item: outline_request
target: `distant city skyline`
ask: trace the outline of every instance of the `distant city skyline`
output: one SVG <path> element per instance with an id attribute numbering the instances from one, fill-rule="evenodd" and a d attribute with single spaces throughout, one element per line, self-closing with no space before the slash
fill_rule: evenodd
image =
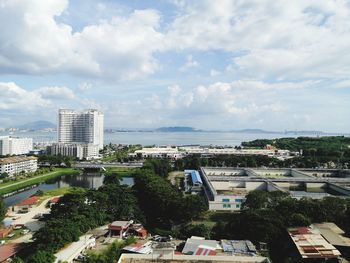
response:
<path id="1" fill-rule="evenodd" d="M 37 120 L 57 121 L 57 109 L 62 108 L 82 109 L 95 108 L 104 112 L 105 128 L 152 128 L 174 126 L 187 126 L 209 130 L 234 130 L 253 128 L 276 131 L 291 130 L 314 130 L 350 133 L 350 21 L 350 4 L 346 1 L 318 1 L 224 0 L 218 1 L 200 0 L 121 1 L 63 0 L 59 1 L 49 0 L 8 1 L 0 0 L 0 121 L 0 128 L 6 128 Z"/>

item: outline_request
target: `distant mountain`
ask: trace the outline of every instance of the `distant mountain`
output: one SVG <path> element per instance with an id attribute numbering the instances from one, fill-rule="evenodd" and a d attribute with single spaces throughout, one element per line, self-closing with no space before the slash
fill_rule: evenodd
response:
<path id="1" fill-rule="evenodd" d="M 15 128 L 23 129 L 22 130 L 26 129 L 33 130 L 40 130 L 44 129 L 51 128 L 51 129 L 56 128 L 56 125 L 51 122 L 47 121 L 40 120 L 38 121 L 32 122 L 21 125 Z"/>
<path id="2" fill-rule="evenodd" d="M 160 132 L 197 132 L 201 131 L 201 130 L 191 127 L 176 126 L 174 127 L 163 127 L 155 129 L 155 131 Z"/>

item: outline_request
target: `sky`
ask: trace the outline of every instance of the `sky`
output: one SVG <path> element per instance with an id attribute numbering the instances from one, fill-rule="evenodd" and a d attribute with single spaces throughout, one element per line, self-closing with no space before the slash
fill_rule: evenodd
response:
<path id="1" fill-rule="evenodd" d="M 350 133 L 350 0 L 196 0 L 100 0 L 0 0 L 0 127 L 9 127 L 32 121 L 45 120 L 56 122 L 58 108 L 82 109 L 97 108 L 105 113 L 105 128 L 155 128 L 165 126 L 189 126 L 201 129 L 226 130 L 257 128 L 268 130 L 317 130 Z"/>

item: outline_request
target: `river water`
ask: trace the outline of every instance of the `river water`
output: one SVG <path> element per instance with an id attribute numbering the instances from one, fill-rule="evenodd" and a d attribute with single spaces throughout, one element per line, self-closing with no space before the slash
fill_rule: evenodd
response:
<path id="1" fill-rule="evenodd" d="M 94 174 L 90 174 L 70 175 L 65 175 L 58 178 L 52 179 L 38 185 L 28 190 L 15 194 L 4 199 L 5 205 L 7 206 L 11 206 L 20 202 L 25 199 L 29 197 L 39 190 L 45 191 L 50 190 L 66 187 L 78 187 L 96 189 L 103 185 L 104 175 L 99 173 Z M 125 184 L 131 186 L 134 184 L 133 178 L 129 177 L 123 177 L 121 180 L 121 184 Z"/>

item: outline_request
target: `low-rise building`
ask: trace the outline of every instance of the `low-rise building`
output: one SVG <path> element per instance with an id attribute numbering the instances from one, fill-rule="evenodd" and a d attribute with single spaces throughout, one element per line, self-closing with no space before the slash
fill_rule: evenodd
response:
<path id="1" fill-rule="evenodd" d="M 328 259 L 340 259 L 341 253 L 331 244 L 317 231 L 311 228 L 307 227 L 299 227 L 297 228 L 292 228 L 288 229 L 289 236 L 297 249 L 301 259 L 306 260 L 316 259 L 324 262 Z"/>
<path id="2" fill-rule="evenodd" d="M 16 212 L 19 211 L 27 211 L 31 208 L 35 206 L 37 206 L 36 205 L 40 199 L 40 197 L 38 196 L 33 196 L 28 198 L 13 206 L 12 210 Z"/>
<path id="3" fill-rule="evenodd" d="M 84 159 L 95 159 L 99 157 L 99 145 L 89 144 L 76 144 L 56 143 L 51 144 L 53 145 L 47 146 L 47 153 L 50 155 L 56 155 L 69 156 L 77 158 L 81 160 Z"/>
<path id="4" fill-rule="evenodd" d="M 17 157 L 12 157 L 4 158 L 0 159 L 0 174 L 2 173 L 6 173 L 11 176 L 23 172 L 27 173 L 28 172 L 35 172 L 37 169 L 37 159 L 36 157 L 28 156 L 30 157 L 22 156 L 15 156 Z"/>
<path id="5" fill-rule="evenodd" d="M 198 171 L 194 170 L 186 170 L 184 171 L 185 177 L 184 183 L 185 185 L 185 191 L 189 191 L 194 194 L 201 192 L 202 190 L 203 183 L 200 175 Z"/>
<path id="6" fill-rule="evenodd" d="M 18 252 L 21 249 L 20 244 L 15 243 L 11 243 L 9 244 L 1 245 L 0 248 L 0 262 L 5 262 L 8 260 L 13 259 L 13 258 Z M 7 261 L 10 262 L 12 261 Z"/>
<path id="7" fill-rule="evenodd" d="M 189 155 L 199 155 L 202 157 L 211 157 L 219 155 L 235 155 L 239 156 L 254 155 L 261 155 L 270 157 L 274 157 L 280 159 L 285 159 L 292 158 L 300 154 L 296 152 L 290 152 L 289 150 L 275 149 L 247 149 L 228 147 L 223 147 L 215 146 L 211 147 L 201 146 L 159 146 L 157 147 L 151 147 L 143 148 L 134 152 L 129 154 L 130 157 L 147 158 L 151 158 L 170 159 L 174 160 L 182 158 Z"/>
<path id="8" fill-rule="evenodd" d="M 350 190 L 346 186 L 350 181 L 348 170 L 336 171 L 338 172 L 322 170 L 322 174 L 330 174 L 327 177 L 313 176 L 317 169 L 271 168 L 248 168 L 226 167 L 201 167 L 200 173 L 203 183 L 203 187 L 209 206 L 209 210 L 237 211 L 241 209 L 242 205 L 248 193 L 255 190 L 260 190 L 269 192 L 276 191 L 282 191 L 297 199 L 304 197 L 315 199 L 320 199 L 329 196 L 335 196 L 343 198 L 350 198 Z"/>
<path id="9" fill-rule="evenodd" d="M 19 155 L 28 154 L 33 148 L 33 142 L 32 138 L 11 137 L 9 136 L 4 136 L 0 137 L 0 155 Z"/>
<path id="10" fill-rule="evenodd" d="M 115 221 L 110 224 L 109 224 L 108 228 L 110 237 L 111 236 L 117 236 L 120 238 L 122 238 L 124 233 L 128 230 L 130 226 L 133 222 L 132 219 L 131 221 Z"/>
<path id="11" fill-rule="evenodd" d="M 137 150 L 133 153 L 128 155 L 131 156 L 145 159 L 146 158 L 170 159 L 174 160 L 179 159 L 185 156 L 184 153 L 179 151 L 177 147 L 166 146 L 164 147 L 160 147 L 142 148 L 141 150 Z"/>

